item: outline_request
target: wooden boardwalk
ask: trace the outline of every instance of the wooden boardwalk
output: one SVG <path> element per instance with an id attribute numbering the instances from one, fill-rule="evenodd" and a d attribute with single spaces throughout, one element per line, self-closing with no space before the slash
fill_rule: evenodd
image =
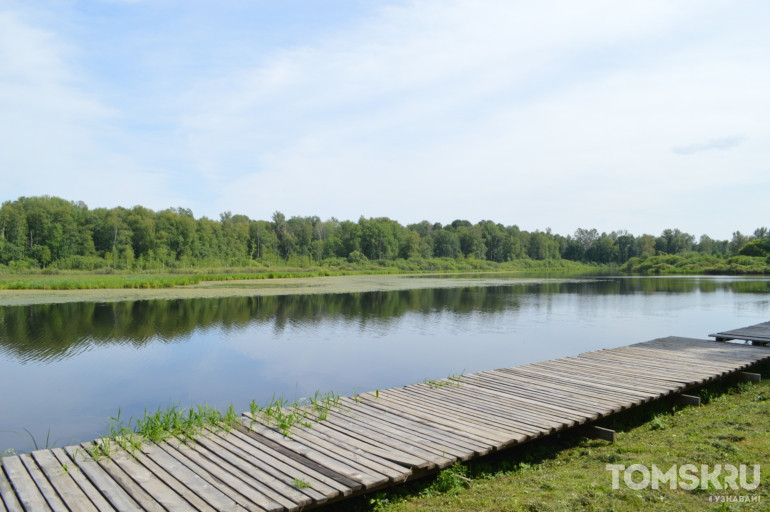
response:
<path id="1" fill-rule="evenodd" d="M 678 393 L 770 359 L 770 348 L 677 337 L 669 337 L 614 349 L 608 349 L 522 366 L 487 371 L 462 376 L 459 382 L 450 379 L 395 388 L 343 399 L 339 410 L 333 409 L 325 420 L 313 422 L 312 428 L 293 426 L 289 437 L 259 421 L 243 416 L 239 426 L 228 433 L 209 431 L 189 444 L 173 441 L 147 445 L 134 456 L 117 448 L 111 457 L 95 461 L 85 454 L 91 443 L 3 458 L 0 473 L 0 511 L 141 511 L 298 511 L 392 485 L 469 459 L 590 422 L 640 404 Z"/>
<path id="2" fill-rule="evenodd" d="M 735 339 L 749 341 L 755 344 L 760 344 L 765 345 L 770 343 L 770 321 L 758 324 L 733 330 L 711 334 L 708 336 L 715 337 L 716 341 L 727 341 Z"/>

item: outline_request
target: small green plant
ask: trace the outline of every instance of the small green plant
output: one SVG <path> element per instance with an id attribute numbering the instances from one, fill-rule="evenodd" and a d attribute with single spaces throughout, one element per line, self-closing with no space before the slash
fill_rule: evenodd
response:
<path id="1" fill-rule="evenodd" d="M 656 415 L 650 420 L 649 425 L 651 430 L 662 430 L 666 429 L 667 425 L 666 416 L 658 414 Z"/>
<path id="2" fill-rule="evenodd" d="M 472 481 L 468 476 L 468 468 L 459 462 L 455 462 L 452 466 L 439 472 L 434 482 L 423 491 L 424 495 L 432 495 L 436 493 L 450 493 L 455 494 L 472 483 Z"/>
<path id="3" fill-rule="evenodd" d="M 293 479 L 292 484 L 296 489 L 301 490 L 306 488 L 310 488 L 311 484 L 305 480 L 300 478 L 297 478 Z"/>
<path id="4" fill-rule="evenodd" d="M 329 412 L 333 409 L 341 409 L 341 397 L 334 392 L 324 393 L 317 391 L 312 397 L 289 403 L 282 397 L 277 398 L 273 397 L 265 406 L 259 406 L 254 399 L 250 404 L 251 420 L 250 429 L 259 418 L 263 419 L 268 425 L 275 425 L 285 437 L 290 437 L 290 430 L 295 425 L 300 425 L 308 428 L 312 428 L 311 420 L 323 421 L 327 419 Z"/>
<path id="5" fill-rule="evenodd" d="M 48 428 L 44 446 L 39 446 L 36 439 L 30 431 L 26 428 L 22 428 L 27 435 L 30 439 L 34 450 L 45 449 L 52 448 L 56 443 L 51 443 L 50 438 L 50 427 Z"/>

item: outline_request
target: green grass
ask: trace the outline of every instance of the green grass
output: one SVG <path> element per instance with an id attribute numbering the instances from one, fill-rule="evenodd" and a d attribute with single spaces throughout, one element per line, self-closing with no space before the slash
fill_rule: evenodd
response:
<path id="1" fill-rule="evenodd" d="M 254 399 L 250 404 L 251 428 L 259 421 L 263 422 L 269 426 L 276 426 L 287 437 L 291 437 L 291 428 L 296 425 L 312 428 L 311 420 L 320 421 L 326 420 L 329 412 L 333 409 L 341 410 L 341 396 L 333 392 L 323 393 L 316 391 L 312 397 L 290 403 L 282 397 L 277 398 L 273 397 L 265 406 L 258 405 Z"/>
<path id="2" fill-rule="evenodd" d="M 216 268 L 174 272 L 146 272 L 136 273 L 117 271 L 31 270 L 21 273 L 0 272 L 0 290 L 72 290 L 95 289 L 147 289 L 197 285 L 206 282 L 219 281 L 252 280 L 353 275 L 382 275 L 391 274 L 472 271 L 529 270 L 568 270 L 595 269 L 596 267 L 563 260 L 520 260 L 503 263 L 497 263 L 478 260 L 458 260 L 447 258 L 435 258 L 427 260 L 405 260 L 370 262 L 365 264 L 335 263 L 317 265 L 309 267 L 251 267 L 227 269 Z"/>
<path id="3" fill-rule="evenodd" d="M 666 401 L 658 401 L 606 419 L 601 425 L 618 431 L 616 443 L 587 439 L 568 433 L 552 436 L 464 464 L 458 463 L 434 476 L 319 509 L 349 512 L 376 511 L 390 512 L 523 511 L 561 512 L 582 511 L 599 511 L 634 512 L 642 510 L 680 511 L 727 510 L 770 510 L 770 380 L 770 366 L 765 365 L 761 370 L 764 380 L 759 385 L 732 381 L 714 384 L 688 393 L 701 395 L 702 407 L 675 406 Z M 754 464 L 761 464 L 761 484 L 757 490 L 671 489 L 665 484 L 659 489 L 630 490 L 622 481 L 619 489 L 612 489 L 612 473 L 605 468 L 609 464 L 656 466 L 664 472 L 672 466 L 689 463 L 713 467 L 717 464 L 749 465 L 749 482 Z M 709 502 L 709 496 L 759 496 L 760 503 L 727 503 Z"/>
<path id="4" fill-rule="evenodd" d="M 206 428 L 220 429 L 226 432 L 237 424 L 237 415 L 232 404 L 224 412 L 206 405 L 199 405 L 188 409 L 181 409 L 175 406 L 164 409 L 159 408 L 154 412 L 145 411 L 142 417 L 135 420 L 129 419 L 126 423 L 121 417 L 121 411 L 114 417 L 109 418 L 108 433 L 92 443 L 88 451 L 89 455 L 96 460 L 111 457 L 116 445 L 134 455 L 144 442 L 159 442 L 166 439 L 175 438 L 185 442 L 191 441 Z"/>
<path id="5" fill-rule="evenodd" d="M 631 258 L 619 268 L 623 271 L 631 273 L 644 274 L 679 275 L 705 274 L 716 275 L 755 275 L 770 274 L 770 258 L 765 257 L 735 256 L 725 258 L 693 252 L 673 255 L 662 254 L 653 256 L 637 257 Z"/>

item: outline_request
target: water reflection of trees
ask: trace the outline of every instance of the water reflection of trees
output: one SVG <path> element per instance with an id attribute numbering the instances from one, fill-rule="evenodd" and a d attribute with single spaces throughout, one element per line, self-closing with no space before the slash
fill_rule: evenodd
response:
<path id="1" fill-rule="evenodd" d="M 151 341 L 166 343 L 182 341 L 197 330 L 218 329 L 225 331 L 243 329 L 253 324 L 270 323 L 279 331 L 291 325 L 317 324 L 323 321 L 339 321 L 384 327 L 406 314 L 429 315 L 448 311 L 455 315 L 467 315 L 477 312 L 494 313 L 519 307 L 519 296 L 527 294 L 549 295 L 556 294 L 598 295 L 711 292 L 722 290 L 740 293 L 769 293 L 770 282 L 762 280 L 729 280 L 686 278 L 642 278 L 620 279 L 606 278 L 586 281 L 551 281 L 505 286 L 423 289 L 340 294 L 237 297 L 205 299 L 131 301 L 111 303 L 73 303 L 7 307 L 0 307 L 0 353 L 22 361 L 51 361 L 72 356 L 95 346 L 108 345 L 129 345 L 140 347 Z"/>

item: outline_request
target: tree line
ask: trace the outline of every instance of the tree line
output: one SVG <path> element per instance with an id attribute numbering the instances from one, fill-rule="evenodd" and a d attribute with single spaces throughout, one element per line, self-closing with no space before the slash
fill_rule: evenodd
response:
<path id="1" fill-rule="evenodd" d="M 246 216 L 223 212 L 217 221 L 206 217 L 195 218 L 191 209 L 171 208 L 157 212 L 141 206 L 90 209 L 81 201 L 68 201 L 57 197 L 39 196 L 4 202 L 0 208 L 0 265 L 13 270 L 44 268 L 91 270 L 110 269 L 130 271 L 281 264 L 296 265 L 384 262 L 438 258 L 501 262 L 520 260 L 565 260 L 601 264 L 621 264 L 638 257 L 695 253 L 725 258 L 738 255 L 770 257 L 770 232 L 763 226 L 749 236 L 736 231 L 730 240 L 716 240 L 704 234 L 697 238 L 678 229 L 666 229 L 658 236 L 647 234 L 636 236 L 624 230 L 607 233 L 581 228 L 566 237 L 547 230 L 530 232 L 488 220 L 473 223 L 458 219 L 447 225 L 425 221 L 404 226 L 390 218 L 361 218 L 356 221 L 294 216 L 289 218 L 277 211 L 270 220 L 252 220 Z"/>

